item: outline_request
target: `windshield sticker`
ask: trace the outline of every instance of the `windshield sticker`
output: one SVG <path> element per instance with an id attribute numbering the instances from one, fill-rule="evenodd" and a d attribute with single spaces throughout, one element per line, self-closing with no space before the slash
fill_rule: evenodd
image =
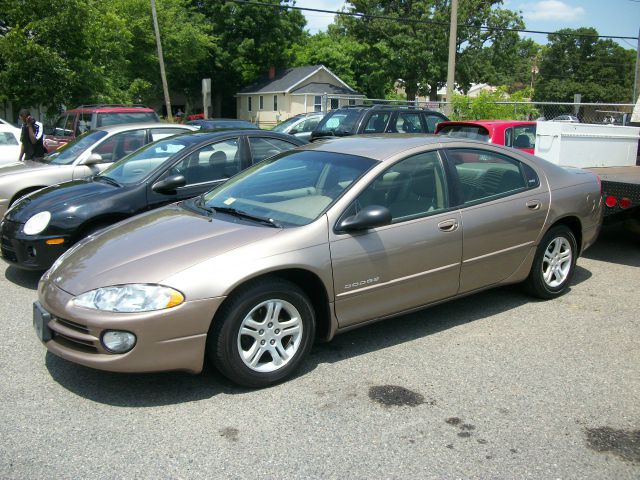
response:
<path id="1" fill-rule="evenodd" d="M 225 205 L 229 205 L 233 204 L 236 200 L 235 198 L 231 197 L 230 197 L 223 202 Z"/>

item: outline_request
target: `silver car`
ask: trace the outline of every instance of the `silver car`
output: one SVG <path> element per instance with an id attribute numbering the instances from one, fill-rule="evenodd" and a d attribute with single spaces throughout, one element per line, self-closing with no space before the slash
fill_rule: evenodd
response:
<path id="1" fill-rule="evenodd" d="M 114 162 L 148 143 L 170 135 L 191 131 L 197 128 L 188 125 L 149 123 L 125 124 L 100 128 L 88 132 L 57 150 L 40 161 L 29 160 L 0 166 L 0 218 L 2 218 L 9 207 L 19 198 L 47 186 L 70 180 L 80 179 L 99 173 Z"/>
<path id="2" fill-rule="evenodd" d="M 73 362 L 104 370 L 131 372 L 170 370 L 201 371 L 207 356 L 225 376 L 242 385 L 257 387 L 273 384 L 290 376 L 303 360 L 315 339 L 329 340 L 337 333 L 500 285 L 522 283 L 536 298 L 551 299 L 568 291 L 578 256 L 596 240 L 603 215 L 598 177 L 585 170 L 563 168 L 512 149 L 463 139 L 398 134 L 375 136 L 336 138 L 291 150 L 261 162 L 200 197 L 134 217 L 85 240 L 62 256 L 40 280 L 33 319 L 37 334 L 50 352 Z"/>
<path id="3" fill-rule="evenodd" d="M 317 112 L 297 115 L 286 120 L 273 127 L 272 131 L 290 134 L 302 139 L 309 141 L 311 137 L 311 133 L 322 119 L 325 113 Z"/>

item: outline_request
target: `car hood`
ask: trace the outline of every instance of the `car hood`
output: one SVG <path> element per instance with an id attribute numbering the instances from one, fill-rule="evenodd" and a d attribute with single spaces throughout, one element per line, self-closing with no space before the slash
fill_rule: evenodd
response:
<path id="1" fill-rule="evenodd" d="M 34 214 L 44 211 L 48 211 L 53 213 L 71 207 L 78 207 L 85 206 L 94 199 L 98 199 L 102 200 L 108 195 L 117 191 L 118 187 L 108 184 L 84 180 L 75 180 L 44 188 L 30 195 L 26 198 L 19 202 L 11 209 L 7 212 L 6 219 L 24 224 Z"/>
<path id="2" fill-rule="evenodd" d="M 45 169 L 49 169 L 55 166 L 49 164 L 28 160 L 27 160 L 23 162 L 17 162 L 5 165 L 0 166 L 0 177 L 24 172 L 32 172 L 38 170 Z"/>
<path id="3" fill-rule="evenodd" d="M 73 248 L 45 275 L 45 279 L 50 279 L 60 288 L 75 296 L 99 287 L 131 283 L 159 283 L 170 276 L 212 257 L 279 234 L 281 229 L 247 224 L 226 216 L 222 219 L 211 218 L 184 209 L 176 204 L 130 218 L 80 242 Z"/>

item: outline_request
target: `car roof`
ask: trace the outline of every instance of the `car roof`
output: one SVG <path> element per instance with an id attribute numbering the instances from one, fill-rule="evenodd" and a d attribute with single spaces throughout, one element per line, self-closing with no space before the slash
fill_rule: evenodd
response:
<path id="1" fill-rule="evenodd" d="M 119 124 L 95 128 L 94 130 L 105 131 L 110 133 L 134 130 L 145 128 L 177 128 L 187 130 L 196 130 L 196 128 L 191 125 L 159 122 L 140 122 L 134 123 Z"/>
<path id="2" fill-rule="evenodd" d="M 63 113 L 74 112 L 85 112 L 108 113 L 134 113 L 136 112 L 151 113 L 155 111 L 152 108 L 144 106 L 124 106 L 112 105 L 84 105 L 71 109 L 67 110 Z"/>
<path id="3" fill-rule="evenodd" d="M 307 150 L 311 150 L 356 155 L 380 161 L 384 161 L 404 151 L 423 146 L 432 145 L 443 145 L 449 143 L 467 143 L 474 146 L 479 145 L 486 146 L 486 143 L 464 139 L 428 134 L 368 134 L 343 137 L 330 137 L 324 140 L 314 142 L 299 148 Z"/>
<path id="4" fill-rule="evenodd" d="M 441 122 L 440 125 L 478 125 L 482 126 L 513 125 L 533 125 L 537 122 L 533 121 L 527 121 L 505 120 L 462 120 L 458 121 L 451 121 Z"/>
<path id="5" fill-rule="evenodd" d="M 208 140 L 211 138 L 235 135 L 256 136 L 269 136 L 278 137 L 289 142 L 306 144 L 307 142 L 291 135 L 267 130 L 247 128 L 235 128 L 231 129 L 207 130 L 195 130 L 179 134 L 181 136 L 191 136 L 199 138 L 203 141 Z"/>

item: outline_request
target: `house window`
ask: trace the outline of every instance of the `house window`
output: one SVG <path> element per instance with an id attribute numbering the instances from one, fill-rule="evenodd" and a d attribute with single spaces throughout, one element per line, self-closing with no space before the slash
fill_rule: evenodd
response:
<path id="1" fill-rule="evenodd" d="M 278 97 L 279 96 L 275 95 L 273 97 L 273 110 L 276 111 L 278 110 Z"/>
<path id="2" fill-rule="evenodd" d="M 333 109 L 338 109 L 339 107 L 339 99 L 337 98 L 331 98 L 330 101 L 330 107 L 333 111 Z"/>
<path id="3" fill-rule="evenodd" d="M 252 97 L 247 97 L 248 99 L 248 111 L 251 112 L 252 110 Z"/>
<path id="4" fill-rule="evenodd" d="M 318 95 L 317 95 L 315 96 L 314 97 L 314 111 L 318 112 L 322 111 L 322 96 Z"/>
<path id="5" fill-rule="evenodd" d="M 264 108 L 264 98 L 261 94 L 261 96 L 259 96 L 259 110 L 263 110 Z"/>
<path id="6" fill-rule="evenodd" d="M 354 99 L 349 99 L 348 101 L 348 105 L 351 106 L 357 105 L 356 104 L 356 100 Z"/>

